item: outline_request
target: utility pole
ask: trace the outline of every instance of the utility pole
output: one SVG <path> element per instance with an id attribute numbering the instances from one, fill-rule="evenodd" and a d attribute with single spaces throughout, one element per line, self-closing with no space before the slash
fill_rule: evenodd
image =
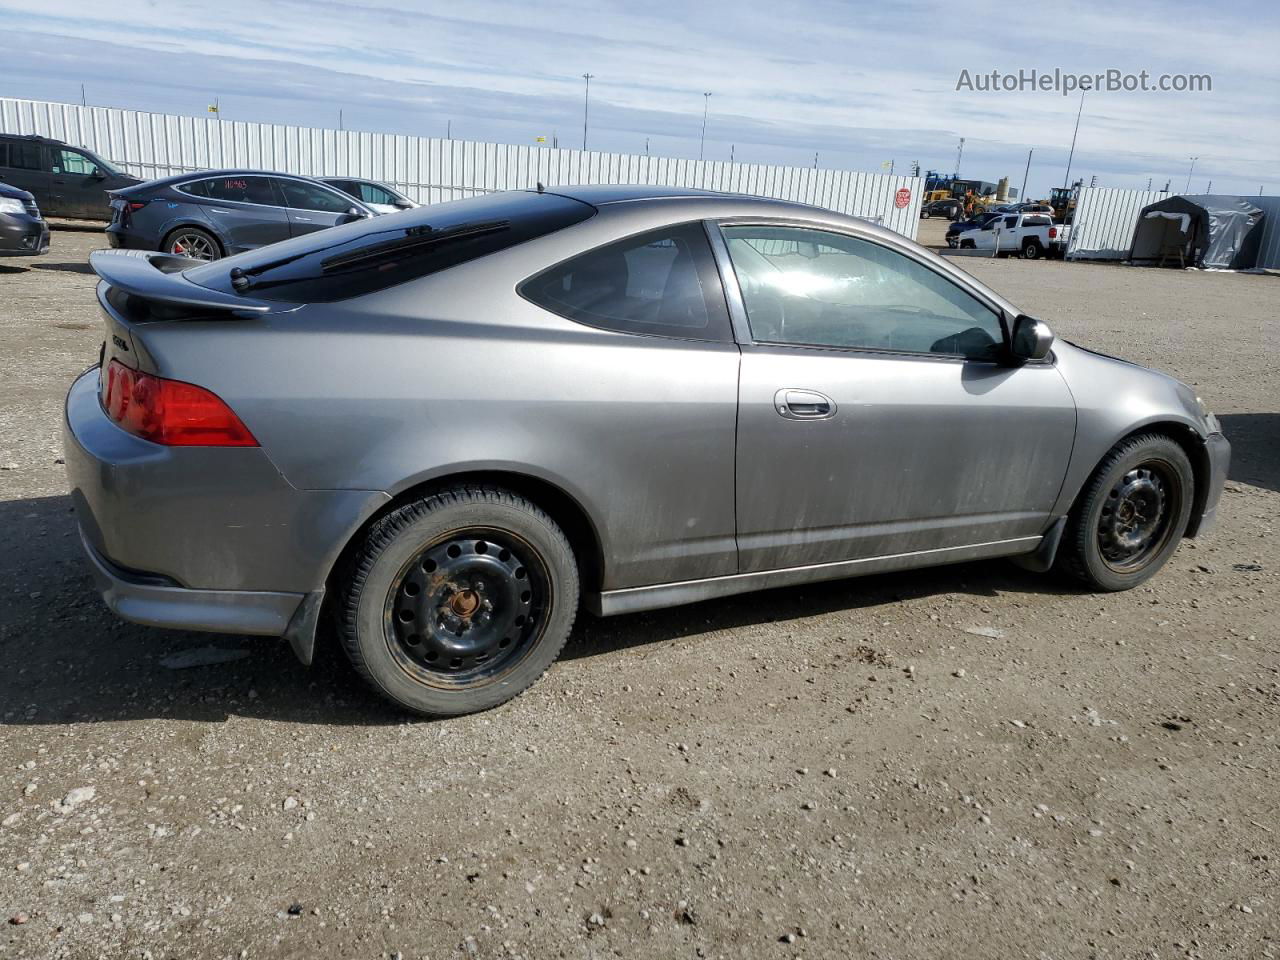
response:
<path id="1" fill-rule="evenodd" d="M 704 160 L 705 137 L 707 120 L 709 106 L 709 99 L 712 92 L 704 92 L 704 115 L 702 120 L 699 159 Z"/>
<path id="2" fill-rule="evenodd" d="M 85 91 L 85 86 L 82 82 L 81 87 L 82 103 L 82 107 L 87 106 Z"/>
<path id="3" fill-rule="evenodd" d="M 1212 180 L 1210 180 L 1206 189 L 1206 194 L 1212 194 Z"/>
<path id="4" fill-rule="evenodd" d="M 1033 152 L 1033 148 L 1029 149 L 1026 167 L 1024 171 L 1024 179 L 1019 197 L 1020 200 L 1025 201 L 1026 199 L 1026 191 L 1029 173 L 1029 169 Z"/>
<path id="5" fill-rule="evenodd" d="M 1195 163 L 1198 159 L 1197 155 L 1190 158 L 1190 165 L 1185 186 L 1184 187 L 1184 194 L 1188 192 L 1191 178 Z"/>
<path id="6" fill-rule="evenodd" d="M 965 142 L 965 138 L 961 137 L 959 140 L 959 144 L 954 178 L 959 179 L 960 168 L 962 155 Z"/>
<path id="7" fill-rule="evenodd" d="M 341 107 L 339 110 L 339 129 L 344 131 L 343 111 Z"/>
<path id="8" fill-rule="evenodd" d="M 818 166 L 818 156 L 819 156 L 817 151 L 815 151 L 813 166 L 816 170 Z"/>
<path id="9" fill-rule="evenodd" d="M 452 140 L 451 131 L 451 119 L 447 120 L 446 135 L 446 139 Z"/>
<path id="10" fill-rule="evenodd" d="M 1148 179 L 1147 192 L 1151 191 L 1152 185 L 1152 177 L 1149 177 Z"/>
<path id="11" fill-rule="evenodd" d="M 1069 185 L 1069 180 L 1070 170 L 1072 162 L 1083 108 L 1084 96 L 1084 92 L 1082 91 L 1081 98 L 1071 145 L 1063 187 L 1066 189 Z"/>
<path id="12" fill-rule="evenodd" d="M 731 143 L 731 154 L 730 161 L 731 163 L 735 162 L 735 145 Z"/>
<path id="13" fill-rule="evenodd" d="M 587 150 L 588 121 L 589 101 L 589 81 L 595 76 L 589 73 L 583 73 L 583 77 L 585 81 L 584 100 L 583 144 L 583 150 Z"/>
<path id="14" fill-rule="evenodd" d="M 645 143 L 645 154 L 649 156 L 650 148 L 650 138 L 646 136 Z"/>

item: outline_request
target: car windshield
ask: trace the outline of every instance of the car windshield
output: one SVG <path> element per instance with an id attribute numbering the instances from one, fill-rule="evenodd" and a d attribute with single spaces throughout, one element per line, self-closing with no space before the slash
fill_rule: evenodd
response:
<path id="1" fill-rule="evenodd" d="M 515 191 L 493 194 L 416 209 L 396 215 L 394 228 L 386 225 L 390 218 L 369 219 L 320 231 L 187 270 L 183 276 L 200 285 L 253 298 L 299 303 L 336 301 L 371 293 L 469 261 L 585 220 L 596 212 L 594 206 L 550 193 Z"/>

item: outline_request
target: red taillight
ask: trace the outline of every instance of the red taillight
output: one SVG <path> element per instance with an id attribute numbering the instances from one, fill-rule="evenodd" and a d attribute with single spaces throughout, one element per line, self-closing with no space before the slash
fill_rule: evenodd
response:
<path id="1" fill-rule="evenodd" d="M 102 384 L 102 404 L 109 417 L 124 430 L 157 444 L 177 446 L 258 446 L 257 441 L 232 410 L 216 395 L 201 387 L 136 371 L 113 359 L 108 365 Z"/>
<path id="2" fill-rule="evenodd" d="M 1057 228 L 1053 226 L 1049 227 L 1048 235 L 1049 239 L 1053 239 L 1057 237 Z"/>
<path id="3" fill-rule="evenodd" d="M 132 212 L 138 211 L 145 207 L 150 202 L 148 199 L 143 201 L 128 201 L 128 209 Z"/>

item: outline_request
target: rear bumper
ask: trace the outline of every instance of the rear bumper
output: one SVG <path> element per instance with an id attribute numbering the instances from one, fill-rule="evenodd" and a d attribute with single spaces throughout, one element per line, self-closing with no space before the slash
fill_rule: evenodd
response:
<path id="1" fill-rule="evenodd" d="M 42 219 L 38 220 L 25 214 L 0 214 L 0 257 L 37 256 L 47 253 L 49 249 L 50 237 L 48 223 Z"/>
<path id="2" fill-rule="evenodd" d="M 123 619 L 150 626 L 240 634 L 284 636 L 305 595 L 301 593 L 254 591 L 206 590 L 184 588 L 158 577 L 124 571 L 102 556 L 90 542 L 82 528 L 81 537 L 96 585 L 109 609 Z"/>
<path id="3" fill-rule="evenodd" d="M 63 445 L 72 499 L 93 564 L 105 571 L 99 581 L 110 606 L 129 619 L 180 627 L 280 634 L 303 595 L 322 590 L 340 551 L 365 520 L 389 499 L 384 492 L 349 490 L 298 490 L 287 482 L 261 448 L 166 447 L 146 441 L 120 429 L 101 409 L 95 367 L 74 381 L 66 399 Z"/>

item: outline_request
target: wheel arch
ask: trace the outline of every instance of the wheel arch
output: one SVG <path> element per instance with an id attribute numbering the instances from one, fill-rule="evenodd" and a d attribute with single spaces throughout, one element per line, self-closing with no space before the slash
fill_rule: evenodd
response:
<path id="1" fill-rule="evenodd" d="M 395 491 L 391 498 L 365 519 L 350 535 L 331 566 L 326 581 L 326 594 L 332 595 L 335 579 L 366 530 L 379 519 L 404 504 L 449 487 L 461 485 L 489 485 L 501 487 L 526 498 L 546 512 L 561 529 L 569 541 L 579 568 L 579 576 L 584 594 L 599 590 L 604 581 L 604 545 L 598 526 L 578 498 L 546 478 L 515 469 L 459 469 L 422 479 Z"/>
<path id="2" fill-rule="evenodd" d="M 1099 466 L 1116 446 L 1136 436 L 1147 434 L 1162 435 L 1174 441 L 1188 456 L 1192 469 L 1194 487 L 1192 493 L 1191 514 L 1184 536 L 1194 538 L 1198 532 L 1207 499 L 1211 468 L 1207 449 L 1203 438 L 1192 423 L 1178 419 L 1158 418 L 1136 425 L 1114 438 L 1085 475 L 1072 495 L 1068 510 L 1073 509 Z"/>

